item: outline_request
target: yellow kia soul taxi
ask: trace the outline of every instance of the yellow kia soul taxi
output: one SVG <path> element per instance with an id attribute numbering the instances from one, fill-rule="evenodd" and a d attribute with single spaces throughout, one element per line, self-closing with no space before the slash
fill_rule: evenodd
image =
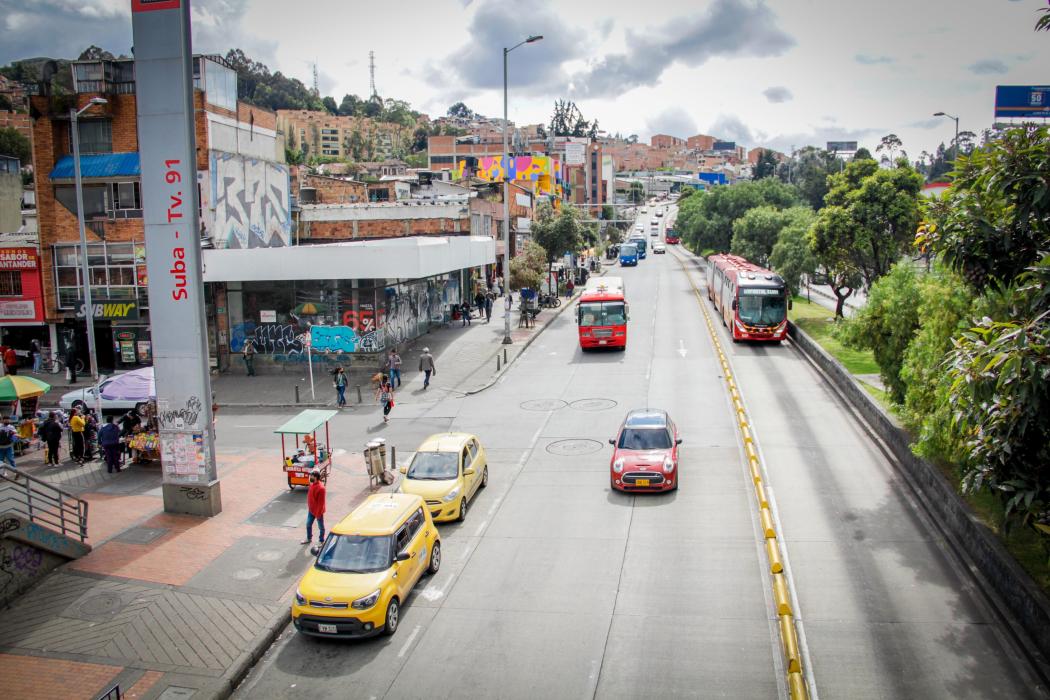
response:
<path id="1" fill-rule="evenodd" d="M 487 456 L 477 437 L 466 433 L 440 433 L 426 438 L 418 449 L 409 465 L 400 469 L 405 476 L 399 488 L 399 492 L 418 495 L 426 500 L 426 504 L 436 523 L 455 519 L 462 520 L 466 517 L 470 500 L 479 489 L 486 486 L 488 481 Z"/>
<path id="2" fill-rule="evenodd" d="M 398 627 L 401 606 L 423 573 L 436 574 L 441 564 L 441 545 L 437 530 L 422 499 L 416 495 L 390 493 L 373 495 L 335 526 L 320 549 L 313 567 L 303 576 L 296 591 L 291 613 L 296 628 L 303 633 L 325 637 L 348 638 L 364 637 L 379 633 L 392 635 Z"/>

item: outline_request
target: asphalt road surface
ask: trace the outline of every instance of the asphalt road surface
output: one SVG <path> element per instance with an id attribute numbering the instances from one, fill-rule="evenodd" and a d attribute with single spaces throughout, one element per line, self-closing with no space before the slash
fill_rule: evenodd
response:
<path id="1" fill-rule="evenodd" d="M 490 483 L 475 499 L 465 523 L 440 526 L 445 555 L 440 573 L 421 582 L 404 607 L 397 635 L 358 642 L 312 639 L 287 628 L 237 691 L 237 697 L 381 698 L 786 697 L 783 666 L 754 497 L 717 362 L 691 285 L 675 251 L 642 260 L 637 268 L 611 271 L 624 278 L 630 305 L 628 350 L 582 354 L 571 310 L 559 316 L 493 388 L 472 397 L 398 406 L 383 434 L 403 454 L 430 433 L 452 429 L 478 434 L 489 454 Z M 907 494 L 886 459 L 791 345 L 734 345 L 722 334 L 767 467 L 803 621 L 803 649 L 814 698 L 1040 698 L 1024 661 Z M 609 443 L 627 409 L 649 406 L 666 408 L 682 433 L 681 489 L 669 495 L 627 495 L 609 491 Z M 363 442 L 379 431 L 377 415 L 353 414 L 337 418 L 334 428 Z M 272 418 L 255 414 L 220 418 L 254 442 L 253 423 L 270 439 Z M 698 262 L 690 258 L 685 265 L 699 285 Z"/>

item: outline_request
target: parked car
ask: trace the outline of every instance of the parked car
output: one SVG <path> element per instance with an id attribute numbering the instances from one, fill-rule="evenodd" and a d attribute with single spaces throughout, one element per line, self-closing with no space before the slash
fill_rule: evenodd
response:
<path id="1" fill-rule="evenodd" d="M 488 483 L 487 456 L 477 437 L 466 433 L 439 433 L 426 438 L 418 449 L 409 465 L 400 469 L 405 476 L 399 487 L 399 492 L 413 494 L 424 498 L 429 512 L 435 522 L 458 520 L 462 521 L 467 515 L 470 499 Z"/>
<path id="2" fill-rule="evenodd" d="M 152 397 L 146 396 L 130 398 L 112 399 L 107 398 L 103 395 L 101 399 L 101 407 L 104 414 L 115 413 L 124 413 L 132 409 L 139 413 L 144 414 L 146 405 Z M 94 408 L 96 403 L 93 385 L 89 385 L 82 389 L 75 389 L 62 395 L 59 401 L 59 407 L 67 411 L 73 408 Z M 116 380 L 117 376 L 104 376 L 100 377 L 99 386 L 101 393 L 105 394 L 107 385 Z"/>
<path id="3" fill-rule="evenodd" d="M 610 462 L 610 485 L 615 490 L 636 492 L 641 491 L 657 492 L 678 490 L 680 481 L 678 447 L 682 441 L 678 434 L 677 428 L 666 412 L 658 409 L 639 409 L 628 413 L 616 437 L 608 441 L 615 447 Z"/>
<path id="4" fill-rule="evenodd" d="M 317 549 L 314 565 L 305 573 L 295 591 L 291 612 L 294 625 L 299 632 L 319 637 L 352 638 L 394 634 L 399 626 L 402 605 L 423 575 L 437 573 L 441 563 L 441 544 L 438 532 L 421 497 L 408 494 L 374 494 L 334 527 L 324 543 Z"/>

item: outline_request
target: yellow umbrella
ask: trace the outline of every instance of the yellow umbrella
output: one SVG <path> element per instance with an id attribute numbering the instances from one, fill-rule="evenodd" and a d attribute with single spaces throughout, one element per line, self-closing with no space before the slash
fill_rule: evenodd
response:
<path id="1" fill-rule="evenodd" d="M 16 375 L 0 376 L 0 402 L 11 402 L 27 398 L 36 397 L 48 392 L 52 387 L 48 384 L 32 377 Z"/>

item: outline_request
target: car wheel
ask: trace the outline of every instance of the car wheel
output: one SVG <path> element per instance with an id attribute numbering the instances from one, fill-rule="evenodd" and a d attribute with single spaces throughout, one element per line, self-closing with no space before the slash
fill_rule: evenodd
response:
<path id="1" fill-rule="evenodd" d="M 441 562 L 441 545 L 439 540 L 434 542 L 432 547 L 429 565 L 426 572 L 430 575 L 434 575 L 439 571 Z"/>
<path id="2" fill-rule="evenodd" d="M 388 604 L 383 632 L 384 635 L 389 636 L 393 635 L 396 631 L 399 623 L 399 616 L 400 612 L 398 599 L 394 596 Z"/>
<path id="3" fill-rule="evenodd" d="M 463 497 L 462 497 L 458 516 L 457 520 L 461 522 L 465 520 L 468 512 L 468 500 L 465 493 Z"/>
<path id="4" fill-rule="evenodd" d="M 72 402 L 72 408 L 79 410 L 79 411 L 84 412 L 88 405 L 82 400 L 78 399 Z"/>
<path id="5" fill-rule="evenodd" d="M 483 472 L 480 486 L 483 488 L 487 486 L 489 477 L 488 468 L 486 464 L 483 469 Z"/>

